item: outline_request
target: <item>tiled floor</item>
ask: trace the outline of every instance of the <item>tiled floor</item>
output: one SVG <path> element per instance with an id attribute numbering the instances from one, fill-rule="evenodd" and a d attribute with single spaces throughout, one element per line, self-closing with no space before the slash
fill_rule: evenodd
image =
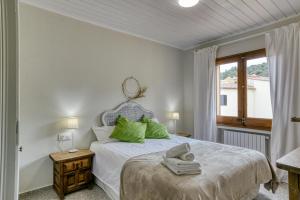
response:
<path id="1" fill-rule="evenodd" d="M 277 190 L 275 194 L 273 194 L 270 192 L 266 190 L 262 187 L 261 188 L 258 197 L 254 200 L 288 200 L 288 184 L 281 184 Z"/>
<path id="2" fill-rule="evenodd" d="M 65 200 L 110 200 L 110 199 L 102 189 L 96 185 L 91 189 L 84 189 L 77 192 L 75 192 L 65 196 Z M 19 200 L 59 200 L 59 198 L 55 192 L 52 187 L 47 187 L 42 189 L 41 189 L 23 194 L 19 195 Z"/>
<path id="3" fill-rule="evenodd" d="M 68 200 L 110 200 L 110 199 L 101 188 L 96 185 L 90 190 L 88 189 L 81 190 L 77 192 L 66 195 L 65 199 Z M 56 194 L 52 188 L 53 187 L 47 187 L 42 189 L 20 195 L 20 200 L 59 200 L 58 196 Z M 287 184 L 281 184 L 275 195 L 267 191 L 263 188 L 262 187 L 258 196 L 255 200 L 288 200 L 288 193 Z"/>

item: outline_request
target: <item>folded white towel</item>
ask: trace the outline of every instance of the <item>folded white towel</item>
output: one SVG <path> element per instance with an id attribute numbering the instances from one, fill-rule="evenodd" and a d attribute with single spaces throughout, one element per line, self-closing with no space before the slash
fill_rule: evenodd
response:
<path id="1" fill-rule="evenodd" d="M 199 168 L 190 169 L 186 170 L 182 169 L 179 169 L 168 163 L 169 162 L 162 161 L 162 164 L 171 171 L 175 174 L 178 175 L 192 175 L 201 174 L 201 169 Z"/>
<path id="2" fill-rule="evenodd" d="M 191 166 L 175 166 L 169 163 L 164 161 L 164 163 L 165 163 L 173 169 L 175 170 L 184 172 L 193 171 L 200 169 L 199 167 Z"/>
<path id="3" fill-rule="evenodd" d="M 178 157 L 184 154 L 189 152 L 190 151 L 190 147 L 189 143 L 184 143 L 179 145 L 178 145 L 170 149 L 166 152 L 166 157 L 169 158 L 173 158 Z"/>
<path id="4" fill-rule="evenodd" d="M 190 152 L 183 154 L 180 156 L 179 155 L 179 159 L 180 159 L 184 161 L 193 161 L 194 159 L 194 154 Z"/>
<path id="5" fill-rule="evenodd" d="M 200 168 L 200 166 L 201 166 L 199 162 L 193 161 L 185 161 L 175 158 L 168 158 L 164 156 L 163 157 L 164 162 L 168 163 L 169 164 L 174 166 L 175 167 L 179 167 L 183 169 L 186 168 Z"/>

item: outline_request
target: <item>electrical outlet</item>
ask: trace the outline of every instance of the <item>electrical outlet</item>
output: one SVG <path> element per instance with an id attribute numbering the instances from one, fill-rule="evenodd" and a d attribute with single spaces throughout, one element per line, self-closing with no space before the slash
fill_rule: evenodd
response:
<path id="1" fill-rule="evenodd" d="M 72 139 L 70 135 L 63 134 L 59 134 L 57 140 L 60 141 L 71 141 Z"/>

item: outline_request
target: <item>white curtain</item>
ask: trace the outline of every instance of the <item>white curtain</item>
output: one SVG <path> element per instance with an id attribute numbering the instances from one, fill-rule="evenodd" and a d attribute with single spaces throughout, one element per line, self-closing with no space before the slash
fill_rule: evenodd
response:
<path id="1" fill-rule="evenodd" d="M 273 120 L 271 140 L 271 155 L 272 163 L 275 164 L 276 160 L 296 148 L 300 146 L 300 126 L 296 123 L 291 122 L 291 117 L 298 116 L 299 118 L 300 113 L 300 69 L 300 27 L 298 23 L 295 23 L 288 26 L 276 29 L 266 34 L 266 47 L 270 72 L 271 94 L 273 116 Z M 286 174 L 277 168 L 277 172 L 281 181 L 286 181 Z"/>
<path id="2" fill-rule="evenodd" d="M 216 142 L 217 138 L 216 115 L 216 67 L 215 65 L 217 46 L 211 47 L 199 50 L 194 54 L 194 138 L 204 140 L 212 141 Z"/>

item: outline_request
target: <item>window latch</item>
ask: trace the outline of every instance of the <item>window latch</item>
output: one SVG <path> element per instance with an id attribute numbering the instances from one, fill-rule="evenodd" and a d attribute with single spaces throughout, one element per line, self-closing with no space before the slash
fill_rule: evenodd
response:
<path id="1" fill-rule="evenodd" d="M 246 120 L 246 118 L 244 117 L 240 118 L 238 118 L 238 122 L 239 120 L 243 126 L 245 126 Z"/>
<path id="2" fill-rule="evenodd" d="M 246 118 L 244 116 L 241 120 L 242 125 L 245 126 L 246 120 Z"/>

